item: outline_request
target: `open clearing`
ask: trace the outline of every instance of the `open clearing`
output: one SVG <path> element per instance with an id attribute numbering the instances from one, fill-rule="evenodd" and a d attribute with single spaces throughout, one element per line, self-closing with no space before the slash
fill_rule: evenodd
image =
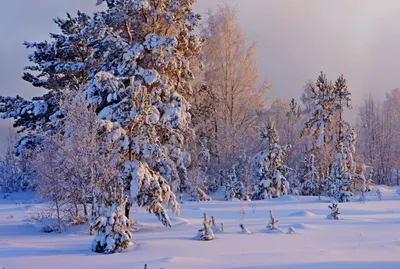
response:
<path id="1" fill-rule="evenodd" d="M 189 202 L 182 204 L 180 217 L 170 216 L 173 223 L 173 228 L 163 228 L 154 216 L 135 208 L 131 216 L 140 223 L 140 229 L 133 234 L 134 245 L 127 251 L 111 255 L 96 254 L 89 249 L 92 238 L 89 234 L 87 225 L 71 227 L 64 234 L 47 234 L 40 231 L 39 224 L 29 219 L 43 204 L 32 203 L 32 194 L 16 194 L 10 199 L 0 199 L 0 265 L 8 269 L 56 269 L 86 268 L 91 269 L 115 268 L 122 269 L 143 269 L 146 263 L 148 269 L 224 268 L 229 269 L 293 268 L 298 269 L 346 269 L 369 268 L 390 269 L 400 268 L 400 198 L 395 189 L 379 187 L 384 196 L 381 202 L 373 193 L 368 195 L 366 203 L 357 202 L 358 197 L 354 197 L 354 202 L 339 205 L 342 220 L 327 220 L 329 200 L 320 201 L 315 197 L 302 197 L 298 200 L 293 197 L 284 197 L 269 201 L 235 202 L 217 201 L 197 203 Z M 216 235 L 216 239 L 209 242 L 200 242 L 193 239 L 202 225 L 202 214 L 206 209 L 210 217 L 215 215 L 216 223 L 224 223 L 224 232 Z M 297 234 L 267 234 L 265 228 L 269 221 L 269 209 L 273 211 L 278 220 L 279 228 L 286 232 L 291 225 L 296 229 Z M 251 235 L 240 234 L 239 223 L 244 223 L 252 233 Z"/>

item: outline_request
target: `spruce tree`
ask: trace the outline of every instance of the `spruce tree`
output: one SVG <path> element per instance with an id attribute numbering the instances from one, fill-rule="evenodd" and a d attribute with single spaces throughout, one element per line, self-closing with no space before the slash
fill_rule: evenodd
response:
<path id="1" fill-rule="evenodd" d="M 255 178 L 258 182 L 253 198 L 258 200 L 263 199 L 275 198 L 287 194 L 286 175 L 291 169 L 284 164 L 284 159 L 291 145 L 279 146 L 279 136 L 273 122 L 269 119 L 267 126 L 260 131 L 261 138 L 265 140 L 267 145 L 267 149 L 260 152 L 254 156 L 253 161 L 254 174 Z"/>
<path id="2" fill-rule="evenodd" d="M 225 188 L 225 197 L 227 200 L 231 200 L 235 199 L 242 200 L 246 199 L 246 191 L 243 182 L 240 181 L 237 175 L 236 169 L 236 165 L 233 165 L 231 171 L 228 175 Z"/>
<path id="3" fill-rule="evenodd" d="M 304 161 L 304 174 L 302 178 L 302 194 L 308 196 L 316 196 L 320 194 L 320 184 L 321 184 L 319 175 L 315 162 L 315 156 L 312 154 L 307 154 Z"/>
<path id="4" fill-rule="evenodd" d="M 336 201 L 341 203 L 344 202 L 350 202 L 350 197 L 354 195 L 351 191 L 353 180 L 353 175 L 349 169 L 349 161 L 344 151 L 345 150 L 342 143 L 340 143 L 337 148 L 338 152 L 336 156 L 336 159 L 332 165 L 329 183 L 330 188 L 327 194 Z"/>
<path id="5" fill-rule="evenodd" d="M 333 204 L 329 206 L 328 206 L 330 210 L 331 208 L 331 212 L 327 217 L 327 219 L 339 220 L 340 219 L 339 217 L 340 213 L 339 210 L 338 205 L 337 203 L 333 203 Z"/>
<path id="6" fill-rule="evenodd" d="M 132 235 L 130 231 L 130 227 L 131 225 L 129 219 L 125 217 L 122 206 L 118 206 L 117 204 L 113 204 L 107 207 L 109 208 L 102 207 L 100 211 L 100 215 L 91 223 L 91 227 L 96 233 L 95 237 L 92 242 L 92 251 L 100 253 L 108 254 L 128 248 L 131 244 Z"/>

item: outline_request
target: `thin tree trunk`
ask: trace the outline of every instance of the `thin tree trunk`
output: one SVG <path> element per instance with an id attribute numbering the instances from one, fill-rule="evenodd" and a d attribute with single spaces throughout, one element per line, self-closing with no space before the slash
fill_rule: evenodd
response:
<path id="1" fill-rule="evenodd" d="M 58 232 L 61 233 L 62 231 L 62 225 L 60 213 L 60 209 L 59 205 L 58 200 L 55 201 L 56 209 L 57 216 L 58 222 Z"/>
<path id="2" fill-rule="evenodd" d="M 132 206 L 133 205 L 129 202 L 127 202 L 125 206 L 125 217 L 129 219 L 130 219 L 129 214 L 130 216 L 130 210 Z"/>
<path id="3" fill-rule="evenodd" d="M 86 201 L 85 199 L 83 203 L 84 215 L 87 216 L 88 216 L 88 206 Z"/>

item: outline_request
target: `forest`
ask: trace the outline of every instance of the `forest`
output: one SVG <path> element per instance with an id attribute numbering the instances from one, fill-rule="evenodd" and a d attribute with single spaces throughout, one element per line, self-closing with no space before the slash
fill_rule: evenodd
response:
<path id="1" fill-rule="evenodd" d="M 12 120 L 13 126 L 7 141 L 8 148 L 0 163 L 0 186 L 5 195 L 23 191 L 34 191 L 47 205 L 45 215 L 57 218 L 57 225 L 45 227 L 50 231 L 63 232 L 68 225 L 90 223 L 91 233 L 96 234 L 91 246 L 94 252 L 111 253 L 130 246 L 135 215 L 131 210 L 133 205 L 144 208 L 166 226 L 171 227 L 170 213 L 178 214 L 183 201 L 210 201 L 213 194 L 223 192 L 225 201 L 251 201 L 276 199 L 285 195 L 327 197 L 335 204 L 348 203 L 355 194 L 365 201 L 365 194 L 372 191 L 372 185 L 397 186 L 400 179 L 400 88 L 385 93 L 384 101 L 378 101 L 366 92 L 360 107 L 352 107 L 352 89 L 347 85 L 346 74 L 333 78 L 322 70 L 312 78 L 304 78 L 303 93 L 288 100 L 281 99 L 271 100 L 269 96 L 274 89 L 260 74 L 255 53 L 260 47 L 248 40 L 239 24 L 236 9 L 226 3 L 202 16 L 193 11 L 194 0 L 157 1 L 153 0 L 97 0 L 104 8 L 91 14 L 80 12 L 53 19 L 59 31 L 50 34 L 50 39 L 39 42 L 25 42 L 30 65 L 25 67 L 22 79 L 37 88 L 38 96 L 28 100 L 20 96 L 0 96 L 1 118 Z M 208 222 L 206 218 L 202 238 L 207 241 Z M 357 116 L 348 120 L 350 113 Z"/>

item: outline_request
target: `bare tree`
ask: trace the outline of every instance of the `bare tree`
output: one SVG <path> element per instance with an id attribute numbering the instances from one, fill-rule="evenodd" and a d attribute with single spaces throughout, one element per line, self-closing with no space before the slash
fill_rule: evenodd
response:
<path id="1" fill-rule="evenodd" d="M 119 188 L 113 185 L 119 184 L 114 178 L 115 172 L 112 158 L 103 151 L 101 147 L 102 138 L 98 133 L 97 119 L 94 107 L 88 107 L 78 92 L 78 96 L 69 96 L 61 106 L 66 113 L 61 131 L 51 136 L 43 135 L 41 146 L 37 149 L 34 163 L 35 177 L 39 195 L 54 204 L 61 231 L 61 220 L 81 221 L 84 216 L 90 215 L 95 216 L 101 206 L 107 202 L 110 191 Z"/>
<path id="2" fill-rule="evenodd" d="M 233 162 L 232 157 L 242 150 L 245 144 L 250 144 L 246 138 L 256 137 L 260 121 L 259 112 L 265 110 L 266 98 L 269 88 L 264 82 L 260 86 L 259 72 L 256 65 L 255 56 L 256 43 L 246 46 L 246 39 L 237 22 L 236 10 L 228 5 L 220 6 L 215 13 L 209 12 L 205 27 L 202 31 L 205 42 L 203 52 L 205 56 L 205 83 L 207 88 L 211 90 L 210 95 L 213 99 L 213 113 L 209 116 L 213 117 L 215 150 L 220 162 L 226 162 L 225 168 L 230 167 Z"/>
<path id="3" fill-rule="evenodd" d="M 364 102 L 361 106 L 359 112 L 359 118 L 358 122 L 360 134 L 360 142 L 359 147 L 363 161 L 368 165 L 374 168 L 374 181 L 378 184 L 385 184 L 390 185 L 397 182 L 393 182 L 400 166 L 400 163 L 397 157 L 400 153 L 400 90 L 396 89 L 385 95 L 386 99 L 382 104 L 378 102 L 370 95 L 365 98 Z"/>

